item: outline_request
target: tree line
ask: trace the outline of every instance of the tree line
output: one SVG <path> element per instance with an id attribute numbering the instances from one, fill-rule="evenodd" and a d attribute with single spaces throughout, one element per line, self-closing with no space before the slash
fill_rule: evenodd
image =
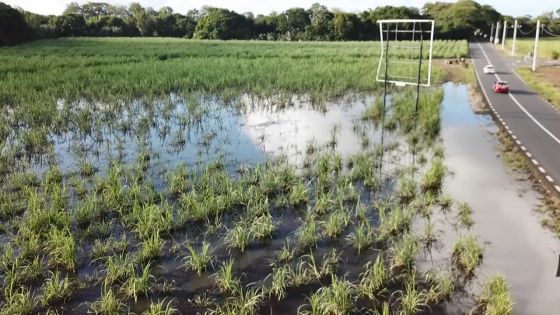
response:
<path id="1" fill-rule="evenodd" d="M 99 2 L 90 2 L 85 4 L 71 3 L 61 15 L 45 16 L 14 8 L 0 2 L 0 45 L 13 44 L 32 39 L 81 36 L 140 36 L 179 37 L 201 39 L 217 39 L 228 40 L 232 39 L 329 41 L 374 40 L 379 38 L 377 21 L 383 19 L 435 19 L 437 38 L 458 39 L 468 38 L 476 33 L 489 32 L 492 22 L 513 17 L 504 17 L 491 6 L 480 4 L 472 0 L 460 0 L 454 3 L 437 2 L 426 4 L 423 8 L 386 6 L 379 7 L 358 13 L 351 13 L 328 9 L 324 6 L 317 3 L 308 8 L 292 8 L 280 13 L 274 12 L 268 15 L 255 15 L 249 12 L 242 14 L 222 8 L 204 7 L 199 10 L 190 10 L 184 14 L 176 12 L 170 7 L 163 7 L 158 10 L 148 7 L 143 7 L 138 3 L 131 3 L 128 7 Z M 529 29 L 535 23 L 532 19 L 526 17 L 520 22 Z M 560 30 L 560 19 L 553 13 L 550 20 L 556 21 Z"/>

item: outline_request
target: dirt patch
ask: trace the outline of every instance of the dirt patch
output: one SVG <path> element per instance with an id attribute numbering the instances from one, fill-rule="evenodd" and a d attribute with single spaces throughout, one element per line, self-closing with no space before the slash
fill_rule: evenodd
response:
<path id="1" fill-rule="evenodd" d="M 536 73 L 536 75 L 544 80 L 545 80 L 557 88 L 560 88 L 560 66 L 548 66 L 546 67 L 540 67 Z"/>
<path id="2" fill-rule="evenodd" d="M 465 61 L 461 64 L 460 60 L 452 59 L 439 59 L 433 61 L 434 65 L 444 70 L 446 74 L 445 81 L 450 81 L 456 83 L 472 83 L 468 72 L 473 70 L 470 69 L 472 63 L 471 63 L 470 59 L 464 59 Z"/>

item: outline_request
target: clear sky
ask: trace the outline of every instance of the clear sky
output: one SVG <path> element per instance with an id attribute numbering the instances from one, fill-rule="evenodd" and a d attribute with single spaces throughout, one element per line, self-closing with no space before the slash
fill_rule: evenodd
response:
<path id="1" fill-rule="evenodd" d="M 242 13 L 251 11 L 256 14 L 267 14 L 273 11 L 280 12 L 293 7 L 309 8 L 315 2 L 321 3 L 331 9 L 336 8 L 350 12 L 360 11 L 385 5 L 422 7 L 427 2 L 435 2 L 439 0 L 428 1 L 424 0 L 309 0 L 185 0 L 135 0 L 143 5 L 157 9 L 164 6 L 170 6 L 177 12 L 184 13 L 190 9 L 199 8 L 205 5 L 230 9 Z M 502 14 L 516 16 L 530 15 L 535 16 L 539 15 L 546 11 L 554 11 L 560 8 L 560 1 L 548 0 L 534 0 L 530 1 L 514 0 L 479 0 L 478 3 L 491 5 Z M 28 11 L 43 14 L 61 14 L 65 8 L 72 0 L 0 0 L 10 5 L 20 7 Z M 112 4 L 127 5 L 133 0 L 96 0 L 93 2 L 107 2 Z M 86 3 L 92 0 L 73 0 L 78 3 Z"/>

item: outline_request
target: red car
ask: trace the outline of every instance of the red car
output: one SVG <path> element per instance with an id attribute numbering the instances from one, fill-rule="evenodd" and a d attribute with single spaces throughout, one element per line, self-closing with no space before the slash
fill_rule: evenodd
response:
<path id="1" fill-rule="evenodd" d="M 508 82 L 504 81 L 497 81 L 493 84 L 492 89 L 494 93 L 508 93 L 509 91 L 509 87 Z"/>

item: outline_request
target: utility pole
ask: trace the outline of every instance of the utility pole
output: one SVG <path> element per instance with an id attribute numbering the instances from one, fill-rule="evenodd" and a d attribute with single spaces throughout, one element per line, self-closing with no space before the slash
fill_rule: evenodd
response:
<path id="1" fill-rule="evenodd" d="M 493 42 L 494 30 L 494 23 L 492 23 L 491 27 L 490 42 Z"/>
<path id="2" fill-rule="evenodd" d="M 540 31 L 540 20 L 537 21 L 536 31 L 534 48 L 533 57 L 532 72 L 536 71 L 537 63 L 538 44 Z"/>
<path id="3" fill-rule="evenodd" d="M 502 41 L 501 45 L 502 51 L 504 48 L 506 38 L 507 30 L 507 20 L 504 20 L 503 33 Z"/>
<path id="4" fill-rule="evenodd" d="M 498 44 L 499 42 L 499 36 L 501 25 L 499 21 L 497 23 L 495 35 L 494 44 Z"/>
<path id="5" fill-rule="evenodd" d="M 511 53 L 513 57 L 515 55 L 516 45 L 516 41 L 518 25 L 518 21 L 519 20 L 515 19 L 514 28 L 513 40 L 512 47 L 512 51 Z"/>

